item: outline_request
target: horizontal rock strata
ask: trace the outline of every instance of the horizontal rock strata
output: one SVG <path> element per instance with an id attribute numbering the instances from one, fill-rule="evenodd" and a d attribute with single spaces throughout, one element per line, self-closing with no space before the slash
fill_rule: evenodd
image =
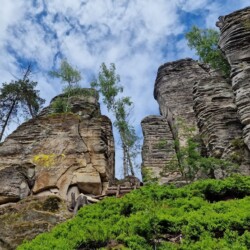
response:
<path id="1" fill-rule="evenodd" d="M 143 145 L 142 150 L 142 171 L 146 176 L 146 174 L 151 175 L 152 178 L 158 178 L 160 183 L 166 183 L 180 177 L 180 174 L 176 171 L 171 171 L 167 168 L 172 164 L 173 165 L 176 161 L 176 155 L 174 147 L 174 140 L 166 119 L 161 116 L 148 116 L 143 119 L 141 123 L 142 128 L 144 137 Z"/>
<path id="2" fill-rule="evenodd" d="M 233 91 L 231 85 L 218 71 L 212 70 L 209 66 L 188 58 L 164 64 L 159 68 L 155 84 L 154 97 L 159 102 L 160 109 L 165 121 L 169 131 L 172 135 L 172 140 L 179 140 L 181 147 L 185 146 L 187 138 L 193 137 L 197 138 L 197 134 L 201 139 L 202 145 L 202 154 L 222 159 L 226 159 L 240 164 L 240 171 L 246 173 L 250 160 L 249 151 L 242 143 L 242 125 L 238 118 Z M 165 162 L 161 166 L 161 162 L 157 156 L 149 156 L 151 162 L 158 162 L 159 166 L 155 171 L 156 175 L 168 164 L 167 155 L 162 156 Z M 157 126 L 160 128 L 162 125 L 155 125 L 154 129 L 142 128 L 146 139 L 150 130 L 151 141 L 154 135 L 158 138 Z M 142 152 L 143 161 L 147 156 Z M 144 120 L 142 126 L 148 125 Z M 179 151 L 178 146 L 174 150 Z M 167 135 L 160 135 L 164 138 Z M 151 143 L 147 142 L 146 145 Z"/>
<path id="3" fill-rule="evenodd" d="M 44 110 L 39 117 L 28 121 L 23 124 L 4 141 L 0 148 L 0 204 L 19 200 L 27 196 L 31 193 L 35 195 L 43 195 L 56 194 L 65 200 L 69 196 L 69 192 L 74 186 L 80 192 L 91 194 L 101 194 L 107 188 L 108 182 L 114 178 L 114 146 L 111 121 L 106 117 L 101 115 L 97 96 L 96 93 L 92 95 L 72 97 L 68 101 L 73 113 L 52 113 L 52 105 Z"/>
<path id="4" fill-rule="evenodd" d="M 218 158 L 228 158 L 233 147 L 234 140 L 240 140 L 242 137 L 242 126 L 238 118 L 236 104 L 235 106 L 233 92 L 230 83 L 216 71 L 210 70 L 207 75 L 203 76 L 199 81 L 195 82 L 193 95 L 194 101 L 194 109 L 196 114 L 201 137 L 207 149 L 208 155 Z"/>
<path id="5" fill-rule="evenodd" d="M 250 78 L 250 7 L 244 9 L 234 12 L 226 16 L 220 17 L 217 26 L 221 29 L 221 34 L 219 42 L 219 46 L 225 55 L 231 67 L 232 87 L 235 95 L 235 99 L 238 110 L 240 120 L 244 127 L 243 132 L 244 141 L 250 150 L 250 84 L 249 86 Z"/>
<path id="6" fill-rule="evenodd" d="M 171 128 L 178 128 L 179 138 L 182 144 L 185 144 L 186 136 L 185 137 L 186 128 L 193 128 L 195 132 L 193 133 L 197 133 L 198 131 L 195 114 L 193 108 L 193 88 L 194 82 L 198 80 L 202 76 L 207 74 L 205 70 L 199 66 L 197 62 L 189 58 L 167 63 L 159 67 L 156 80 L 155 82 L 154 95 L 155 98 L 159 104 L 162 115 L 167 118 Z"/>

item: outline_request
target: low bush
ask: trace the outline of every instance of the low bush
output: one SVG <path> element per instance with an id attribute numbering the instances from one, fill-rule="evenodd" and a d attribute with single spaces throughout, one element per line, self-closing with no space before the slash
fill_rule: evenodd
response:
<path id="1" fill-rule="evenodd" d="M 114 241 L 124 249 L 146 250 L 151 249 L 186 249 L 190 250 L 195 249 L 250 249 L 250 177 L 236 175 L 224 180 L 208 180 L 198 181 L 184 187 L 178 188 L 171 186 L 160 186 L 156 184 L 149 185 L 136 190 L 121 198 L 108 198 L 97 204 L 83 207 L 74 218 L 57 226 L 48 233 L 41 234 L 32 241 L 23 243 L 18 250 L 61 249 L 111 249 L 108 243 Z"/>

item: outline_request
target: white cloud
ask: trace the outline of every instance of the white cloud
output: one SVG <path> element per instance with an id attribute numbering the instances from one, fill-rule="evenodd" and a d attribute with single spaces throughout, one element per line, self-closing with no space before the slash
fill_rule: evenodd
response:
<path id="1" fill-rule="evenodd" d="M 206 7 L 210 4 L 209 1 L 205 0 L 198 0 L 200 1 L 194 0 L 178 0 L 177 2 L 179 7 L 183 10 L 187 12 L 192 12 L 202 8 Z"/>
<path id="2" fill-rule="evenodd" d="M 47 98 L 47 103 L 52 97 L 60 92 L 61 86 L 58 80 L 49 79 L 47 73 L 54 65 L 55 55 L 59 53 L 85 74 L 84 79 L 84 87 L 91 79 L 87 78 L 97 73 L 102 62 L 108 63 L 113 62 L 117 64 L 117 70 L 125 86 L 124 94 L 132 97 L 135 104 L 134 123 L 138 131 L 140 130 L 140 121 L 144 116 L 158 113 L 158 106 L 153 97 L 154 82 L 158 67 L 167 60 L 175 60 L 183 57 L 192 56 L 193 52 L 188 49 L 182 34 L 189 24 L 189 20 L 181 20 L 183 12 L 196 14 L 197 10 L 205 26 L 209 27 L 213 26 L 219 15 L 247 6 L 248 1 L 242 0 L 223 1 L 194 0 L 121 0 L 117 1 L 111 0 L 39 0 L 35 1 L 15 0 L 2 0 L 1 5 L 5 7 L 0 9 L 0 44 L 1 56 L 5 59 L 0 61 L 0 71 L 2 82 L 11 80 L 11 73 L 15 74 L 19 71 L 17 66 L 21 58 L 36 61 L 39 72 L 33 76 L 38 81 L 42 96 Z M 59 64 L 58 57 L 56 63 Z"/>

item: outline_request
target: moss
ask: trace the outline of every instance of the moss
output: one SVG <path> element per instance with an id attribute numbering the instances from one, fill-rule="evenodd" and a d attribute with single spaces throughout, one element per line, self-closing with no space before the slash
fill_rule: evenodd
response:
<path id="1" fill-rule="evenodd" d="M 156 145 L 157 149 L 161 149 L 159 150 L 166 148 L 168 144 L 167 141 L 167 140 L 162 139 L 157 143 L 157 147 Z"/>
<path id="2" fill-rule="evenodd" d="M 246 20 L 243 21 L 243 26 L 246 30 L 250 30 L 250 19 Z"/>
<path id="3" fill-rule="evenodd" d="M 20 217 L 21 219 L 21 213 L 15 212 L 17 213 L 7 213 L 1 216 L 0 217 L 1 224 L 12 224 L 18 221 L 19 219 Z"/>
<path id="4" fill-rule="evenodd" d="M 44 202 L 42 208 L 45 211 L 55 212 L 59 210 L 59 206 L 61 202 L 61 199 L 59 197 L 55 196 L 49 196 Z"/>
<path id="5" fill-rule="evenodd" d="M 237 139 L 233 139 L 231 142 L 232 146 L 236 148 L 236 149 L 240 149 L 244 148 L 245 144 L 244 145 L 244 140 L 241 138 L 235 138 Z"/>
<path id="6" fill-rule="evenodd" d="M 149 167 L 143 166 L 141 170 L 143 182 L 146 183 L 153 183 L 158 182 L 159 178 L 153 176 L 153 173 L 152 169 L 148 168 Z"/>
<path id="7" fill-rule="evenodd" d="M 244 154 L 245 144 L 243 139 L 241 138 L 237 138 L 231 141 L 231 145 L 234 147 L 234 151 L 230 156 L 229 160 L 232 161 L 232 162 L 240 165 L 242 162 L 244 158 Z"/>

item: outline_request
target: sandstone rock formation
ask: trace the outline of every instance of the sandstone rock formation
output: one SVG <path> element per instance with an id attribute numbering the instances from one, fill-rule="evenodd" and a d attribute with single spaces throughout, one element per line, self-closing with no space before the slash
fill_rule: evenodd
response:
<path id="1" fill-rule="evenodd" d="M 221 49 L 225 55 L 231 67 L 231 71 L 232 87 L 235 95 L 235 99 L 237 107 L 240 120 L 243 125 L 243 136 L 245 144 L 246 144 L 250 150 L 250 84 L 249 86 L 250 78 L 250 7 L 234 12 L 226 16 L 219 18 L 219 22 L 217 24 L 221 31 L 221 37 L 220 35 L 219 45 Z"/>
<path id="2" fill-rule="evenodd" d="M 249 174 L 249 169 L 250 157 L 248 148 L 244 145 L 242 137 L 242 125 L 239 120 L 237 112 L 237 108 L 235 104 L 235 100 L 232 88 L 229 80 L 227 80 L 217 71 L 209 69 L 208 74 L 202 77 L 199 81 L 195 82 L 193 95 L 194 101 L 194 108 L 197 118 L 197 124 L 199 128 L 201 138 L 207 150 L 207 155 L 221 159 L 225 159 L 234 162 L 240 166 L 239 171 L 242 173 Z"/>
<path id="3" fill-rule="evenodd" d="M 44 110 L 39 117 L 28 121 L 19 126 L 11 135 L 7 137 L 0 147 L 0 204 L 16 201 L 22 199 L 30 194 L 46 196 L 50 194 L 57 194 L 63 199 L 67 199 L 72 191 L 93 194 L 101 194 L 108 185 L 108 181 L 114 179 L 114 146 L 111 121 L 106 117 L 101 115 L 99 106 L 97 93 L 86 89 L 86 95 L 71 97 L 68 102 L 72 109 L 72 113 L 51 114 L 52 106 Z"/>
<path id="4" fill-rule="evenodd" d="M 39 196 L 30 196 L 17 203 L 10 203 L 0 206 L 0 220 L 1 224 L 0 229 L 0 250 L 13 250 L 22 243 L 24 239 L 29 240 L 34 238 L 37 234 L 45 232 L 51 230 L 51 228 L 57 224 L 66 220 L 72 217 L 72 213 L 68 211 L 66 203 L 57 196 L 37 197 Z"/>
<path id="5" fill-rule="evenodd" d="M 209 66 L 188 58 L 173 62 L 167 63 L 159 67 L 155 84 L 154 95 L 159 104 L 161 113 L 163 117 L 159 123 L 153 123 L 150 119 L 146 118 L 142 122 L 144 136 L 144 140 L 142 156 L 143 162 L 142 166 L 151 165 L 154 175 L 159 176 L 159 173 L 168 166 L 168 160 L 169 154 L 162 154 L 158 151 L 162 158 L 157 158 L 157 150 L 155 153 L 148 145 L 155 143 L 159 137 L 163 140 L 165 139 L 169 141 L 169 134 L 158 133 L 158 129 L 164 127 L 167 132 L 172 134 L 172 140 L 179 140 L 183 147 L 188 137 L 193 136 L 199 136 L 203 145 L 205 146 L 205 155 L 222 159 L 226 159 L 238 163 L 242 173 L 248 174 L 250 159 L 249 151 L 242 142 L 242 125 L 238 117 L 234 94 L 231 85 L 218 71 L 212 70 Z M 171 151 L 170 155 L 174 154 L 172 145 L 167 145 L 162 151 Z M 175 146 L 176 154 L 181 149 Z M 145 149 L 150 151 L 148 156 L 144 151 Z M 194 128 L 190 134 L 189 128 Z M 220 173 L 215 177 L 221 177 Z M 165 181 L 161 177 L 161 183 Z"/>
<path id="6" fill-rule="evenodd" d="M 154 97 L 159 104 L 160 110 L 162 115 L 167 118 L 169 124 L 176 140 L 177 138 L 177 133 L 176 128 L 178 131 L 178 136 L 181 141 L 182 145 L 185 144 L 186 139 L 185 132 L 185 128 L 194 128 L 195 131 L 198 132 L 195 115 L 193 108 L 193 88 L 194 82 L 198 80 L 202 75 L 206 75 L 206 71 L 202 68 L 201 68 L 197 62 L 189 58 L 167 63 L 159 67 L 155 84 L 154 93 Z"/>
<path id="7" fill-rule="evenodd" d="M 37 118 L 29 120 L 17 128 L 0 146 L 0 249 L 15 249 L 25 239 L 32 239 L 38 234 L 50 230 L 54 225 L 71 217 L 67 207 L 72 193 L 78 197 L 79 193 L 100 195 L 106 190 L 109 181 L 114 180 L 114 145 L 111 122 L 108 117 L 101 115 L 98 100 L 98 94 L 90 89 L 85 89 L 82 94 L 68 98 L 62 95 L 53 99 L 50 106 L 44 109 Z M 54 113 L 53 105 L 59 98 L 64 99 L 71 109 L 72 113 Z"/>
<path id="8" fill-rule="evenodd" d="M 194 102 L 194 108 L 197 118 L 197 124 L 199 128 L 201 137 L 207 149 L 207 155 L 219 158 L 227 158 L 233 146 L 233 140 L 240 139 L 242 138 L 242 126 L 238 118 L 236 104 L 235 106 L 233 92 L 230 83 L 215 70 L 209 70 L 207 74 L 197 81 L 195 82 L 193 94 Z"/>
<path id="9" fill-rule="evenodd" d="M 167 169 L 170 163 L 171 162 L 176 161 L 176 155 L 174 147 L 174 140 L 166 119 L 162 116 L 148 116 L 143 119 L 141 123 L 144 139 L 142 150 L 142 171 L 144 175 L 150 174 L 152 178 L 158 178 L 160 183 L 165 183 L 177 178 L 181 175 L 176 171 L 171 171 Z"/>

